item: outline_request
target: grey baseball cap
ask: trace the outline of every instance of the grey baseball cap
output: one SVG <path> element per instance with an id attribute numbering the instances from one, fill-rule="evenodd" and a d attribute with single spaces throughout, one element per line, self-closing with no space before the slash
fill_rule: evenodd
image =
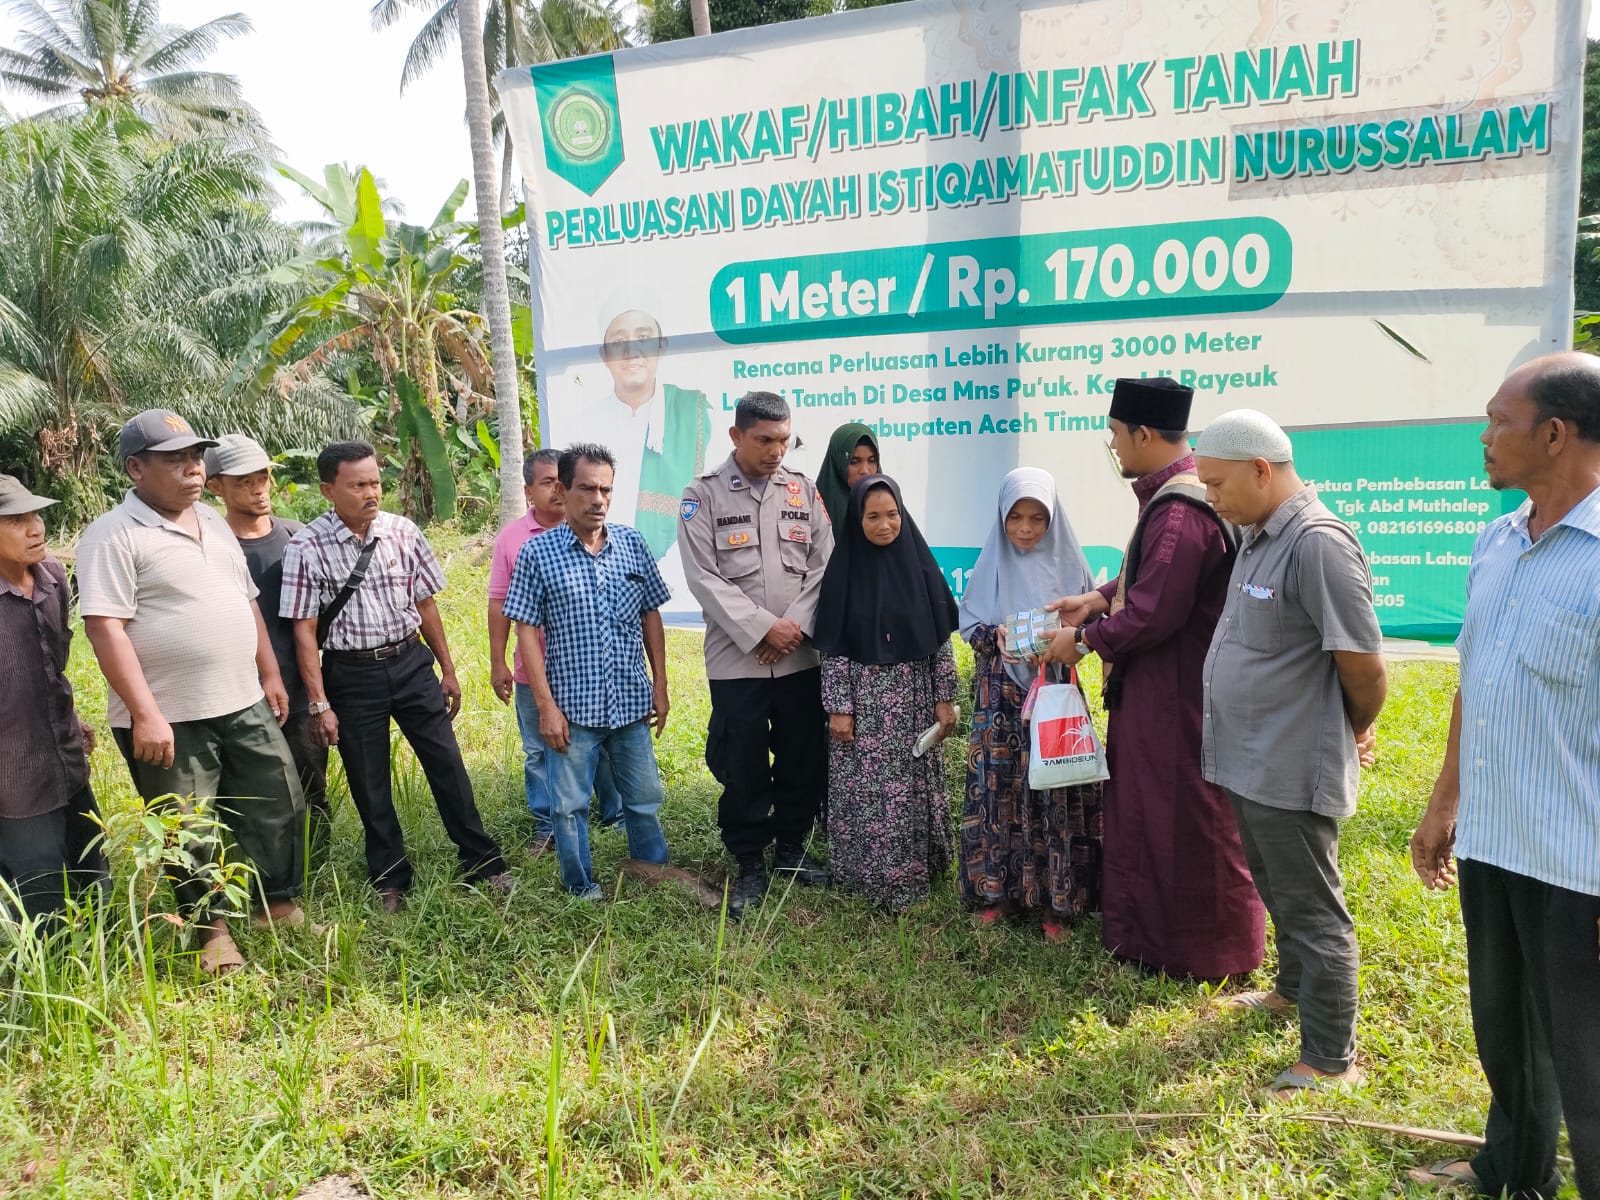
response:
<path id="1" fill-rule="evenodd" d="M 32 494 L 22 483 L 13 476 L 0 474 L 0 516 L 17 516 L 35 512 L 56 504 L 56 500 Z"/>
<path id="2" fill-rule="evenodd" d="M 176 451 L 198 446 L 203 448 L 217 445 L 216 440 L 197 435 L 186 420 L 174 412 L 162 409 L 151 409 L 138 414 L 123 425 L 119 434 L 119 459 L 125 460 L 129 457 L 152 451 Z"/>
<path id="3" fill-rule="evenodd" d="M 204 455 L 204 463 L 207 475 L 247 476 L 264 469 L 269 469 L 274 465 L 270 457 L 261 445 L 247 435 L 237 434 L 224 434 Z"/>

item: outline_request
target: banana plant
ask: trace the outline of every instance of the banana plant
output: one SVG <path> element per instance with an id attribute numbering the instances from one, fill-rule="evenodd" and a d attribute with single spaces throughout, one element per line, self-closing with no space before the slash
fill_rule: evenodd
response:
<path id="1" fill-rule="evenodd" d="M 281 163 L 277 168 L 321 207 L 326 219 L 306 227 L 307 251 L 272 272 L 274 282 L 295 284 L 299 298 L 265 324 L 235 365 L 231 384 L 249 393 L 275 389 L 286 398 L 350 354 L 367 354 L 376 366 L 389 396 L 386 431 L 399 442 L 402 422 L 410 420 L 408 474 L 414 481 L 434 473 L 423 454 L 450 418 L 466 427 L 493 410 L 494 380 L 483 317 L 463 305 L 456 292 L 460 272 L 474 264 L 461 252 L 476 227 L 455 217 L 469 190 L 460 180 L 427 226 L 391 219 L 370 170 L 329 165 L 321 183 Z M 440 489 L 418 489 L 406 505 L 413 516 L 452 517 L 454 508 L 429 505 Z M 416 410 L 405 416 L 401 377 L 408 379 L 417 396 Z"/>
<path id="2" fill-rule="evenodd" d="M 431 490 L 431 509 L 434 514 L 447 518 L 455 513 L 456 505 L 456 484 L 448 450 L 439 428 L 425 405 L 416 384 L 409 376 L 402 373 L 395 378 L 398 403 L 396 430 L 401 459 L 409 472 L 413 462 L 421 461 Z M 402 493 L 412 490 L 403 472 Z"/>

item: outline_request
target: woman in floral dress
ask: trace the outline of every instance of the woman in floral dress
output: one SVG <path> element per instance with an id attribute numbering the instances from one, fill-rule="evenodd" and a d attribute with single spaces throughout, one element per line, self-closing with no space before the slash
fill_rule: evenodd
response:
<path id="1" fill-rule="evenodd" d="M 959 836 L 959 875 L 964 902 L 977 909 L 985 925 L 1012 913 L 1038 920 L 1047 939 L 1057 940 L 1076 917 L 1099 910 L 1101 873 L 1102 791 L 1100 783 L 1035 793 L 1027 784 L 1029 736 L 1021 711 L 1038 669 L 1009 656 L 1000 642 L 1004 621 L 1018 611 L 1041 607 L 1057 596 L 1079 594 L 1093 586 L 1085 557 L 1057 499 L 1053 477 L 1043 470 L 1024 468 L 1011 472 L 1002 484 L 996 523 L 970 576 L 960 609 L 961 632 L 975 650 L 975 708 L 969 747 L 966 798 Z"/>
<path id="2" fill-rule="evenodd" d="M 951 861 L 950 809 L 941 753 L 935 748 L 918 758 L 912 752 L 922 732 L 937 723 L 940 743 L 954 726 L 957 679 L 950 642 L 957 625 L 957 606 L 919 530 L 906 512 L 896 483 L 878 474 L 856 481 L 821 588 L 813 640 L 822 654 L 823 705 L 829 716 L 831 740 L 827 836 L 833 881 L 898 912 L 928 895 L 933 880 Z"/>

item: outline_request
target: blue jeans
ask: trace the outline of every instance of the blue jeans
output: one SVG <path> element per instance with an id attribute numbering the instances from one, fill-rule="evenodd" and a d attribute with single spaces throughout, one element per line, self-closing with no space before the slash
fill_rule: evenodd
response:
<path id="1" fill-rule="evenodd" d="M 539 733 L 539 715 L 530 685 L 516 683 L 515 688 L 515 709 L 525 757 L 524 769 L 526 800 L 534 821 L 534 839 L 538 840 L 553 835 L 554 808 L 546 768 L 546 748 Z M 602 748 L 595 773 L 594 791 L 598 799 L 601 822 L 609 827 L 623 823 L 622 799 L 615 783 L 609 757 Z"/>
<path id="2" fill-rule="evenodd" d="M 554 832 L 561 882 L 567 893 L 583 896 L 599 895 L 599 887 L 592 877 L 588 829 L 586 816 L 601 754 L 608 756 L 621 797 L 630 859 L 659 864 L 667 862 L 668 848 L 658 817 L 663 795 L 649 722 L 642 720 L 614 730 L 570 725 L 570 743 L 566 753 L 545 755 L 549 791 L 554 803 Z"/>

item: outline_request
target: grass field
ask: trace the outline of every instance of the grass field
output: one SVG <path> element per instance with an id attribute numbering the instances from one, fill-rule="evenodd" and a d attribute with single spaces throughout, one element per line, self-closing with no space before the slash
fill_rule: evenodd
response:
<path id="1" fill-rule="evenodd" d="M 1264 1106 L 1258 1089 L 1296 1055 L 1294 1031 L 1264 1018 L 1221 1016 L 1195 987 L 1144 977 L 1103 955 L 1092 919 L 1066 945 L 1046 946 L 1034 930 L 974 930 L 947 878 L 929 903 L 898 920 L 844 895 L 797 892 L 727 929 L 684 896 L 628 883 L 603 907 L 564 901 L 549 858 L 529 864 L 514 718 L 491 697 L 480 609 L 486 570 L 473 546 L 451 543 L 447 620 L 467 699 L 458 725 L 488 825 L 513 853 L 520 887 L 509 899 L 484 897 L 452 881 L 452 855 L 408 751 L 396 752 L 400 799 L 419 879 L 408 911 L 382 917 L 363 882 L 359 821 L 341 796 L 334 863 L 311 881 L 307 906 L 331 935 L 241 935 L 250 968 L 225 982 L 203 980 L 163 927 L 145 957 L 122 921 L 80 933 L 80 957 L 52 963 L 14 951 L 0 1004 L 0 1197 L 284 1197 L 323 1175 L 342 1172 L 385 1197 L 1352 1197 L 1394 1196 L 1401 1170 L 1447 1152 L 1403 1137 L 1265 1116 L 1306 1111 L 1480 1133 L 1486 1092 L 1473 1055 L 1457 903 L 1422 891 L 1404 849 L 1439 758 L 1455 671 L 1433 663 L 1395 666 L 1378 767 L 1367 774 L 1360 814 L 1347 824 L 1343 860 L 1363 951 L 1361 1045 L 1368 1086 L 1351 1095 Z M 660 752 L 668 799 L 663 815 L 675 862 L 721 873 L 714 786 L 700 759 L 709 706 L 695 634 L 669 633 L 674 709 Z M 108 738 L 95 760 L 95 784 L 106 808 L 127 810 L 133 795 Z M 75 667 L 84 710 L 103 725 L 103 686 L 80 643 Z M 596 867 L 609 879 L 625 849 L 616 835 L 596 833 Z M 1206 1114 L 1137 1125 L 1104 1114 L 1157 1111 Z"/>

